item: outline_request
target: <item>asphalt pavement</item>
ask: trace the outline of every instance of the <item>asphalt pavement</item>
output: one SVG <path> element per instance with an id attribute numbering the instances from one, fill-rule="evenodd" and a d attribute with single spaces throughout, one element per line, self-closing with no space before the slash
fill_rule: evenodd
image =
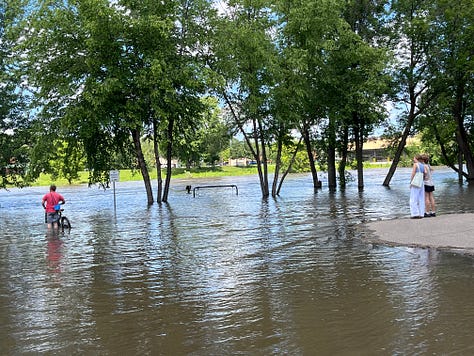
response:
<path id="1" fill-rule="evenodd" d="M 426 247 L 453 250 L 474 254 L 474 213 L 466 213 L 464 214 L 446 214 L 419 219 L 405 218 L 400 218 L 388 220 L 379 220 L 366 223 L 365 226 L 371 233 L 368 238 L 372 241 L 396 245 L 400 245 L 418 247 Z"/>

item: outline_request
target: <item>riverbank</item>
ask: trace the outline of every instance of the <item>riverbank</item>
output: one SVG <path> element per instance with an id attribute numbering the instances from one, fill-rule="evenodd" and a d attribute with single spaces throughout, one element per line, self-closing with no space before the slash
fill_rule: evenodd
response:
<path id="1" fill-rule="evenodd" d="M 257 167 L 253 165 L 251 166 L 226 166 L 204 167 L 194 167 L 189 169 L 183 168 L 172 168 L 172 179 L 213 178 L 219 177 L 234 176 L 254 175 L 258 173 Z M 53 183 L 58 186 L 88 184 L 88 177 L 89 173 L 86 171 L 81 171 L 78 178 L 74 179 L 70 182 L 64 178 L 55 178 L 54 180 L 50 174 L 41 174 L 39 178 L 30 186 L 48 186 Z M 142 180 L 142 176 L 139 170 L 127 170 L 120 170 L 119 178 L 121 182 Z M 364 162 L 364 169 L 377 168 L 389 168 L 391 162 Z M 157 175 L 156 168 L 149 171 L 150 179 L 156 179 Z M 274 165 L 270 164 L 268 167 L 269 173 L 274 173 Z M 162 176 L 165 177 L 166 172 L 163 170 Z M 321 172 L 321 167 L 317 169 Z"/>
<path id="2" fill-rule="evenodd" d="M 474 214 L 470 213 L 463 214 L 448 214 L 430 218 L 416 219 L 405 218 L 388 220 L 380 220 L 367 223 L 364 226 L 372 233 L 368 238 L 371 242 L 393 245 L 399 245 L 415 247 L 426 247 L 461 252 L 470 254 L 474 254 Z"/>
<path id="3" fill-rule="evenodd" d="M 188 170 L 184 168 L 172 168 L 172 179 L 208 178 L 231 176 L 237 176 L 257 174 L 257 168 L 254 166 L 239 167 L 221 166 L 214 167 L 200 167 L 192 168 Z M 50 174 L 42 174 L 37 181 L 31 184 L 33 186 L 48 186 L 53 183 L 59 186 L 87 184 L 89 172 L 85 171 L 80 171 L 78 179 L 75 179 L 70 183 L 64 178 L 53 179 Z M 137 170 L 120 170 L 119 175 L 119 179 L 121 182 L 134 181 L 140 181 L 143 179 L 141 173 Z M 154 180 L 157 176 L 156 170 L 150 170 L 150 179 Z M 273 166 L 269 167 L 271 172 L 273 171 Z M 162 176 L 164 180 L 165 174 L 163 170 Z"/>

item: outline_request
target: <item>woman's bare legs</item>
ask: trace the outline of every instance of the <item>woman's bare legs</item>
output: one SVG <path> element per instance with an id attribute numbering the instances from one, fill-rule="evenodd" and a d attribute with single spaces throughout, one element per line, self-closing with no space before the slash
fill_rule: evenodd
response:
<path id="1" fill-rule="evenodd" d="M 426 210 L 425 210 L 427 213 L 436 214 L 436 206 L 433 192 L 425 192 L 425 200 Z"/>

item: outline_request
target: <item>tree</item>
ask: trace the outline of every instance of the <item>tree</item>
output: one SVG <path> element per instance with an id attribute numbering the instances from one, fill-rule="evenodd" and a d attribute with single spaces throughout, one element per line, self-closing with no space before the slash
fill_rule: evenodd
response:
<path id="1" fill-rule="evenodd" d="M 375 48 L 374 30 L 381 27 L 377 18 L 384 5 L 378 2 L 365 2 L 353 1 L 349 3 L 331 0 L 317 2 L 311 1 L 288 2 L 284 1 L 280 3 L 281 18 L 283 55 L 286 61 L 287 74 L 285 78 L 290 84 L 284 86 L 280 84 L 277 89 L 288 88 L 288 99 L 293 109 L 288 111 L 299 115 L 298 126 L 306 145 L 313 175 L 313 183 L 315 190 L 319 187 L 313 156 L 314 149 L 311 137 L 316 133 L 323 133 L 324 152 L 319 153 L 320 157 L 325 156 L 328 164 L 328 183 L 330 189 L 336 189 L 336 151 L 340 150 L 342 158 L 339 166 L 341 170 L 340 179 L 344 185 L 344 170 L 350 134 L 355 142 L 360 162 L 359 171 L 359 185 L 363 186 L 361 153 L 364 141 L 374 124 L 381 120 L 381 97 L 386 89 L 384 71 L 387 59 L 383 50 Z"/>
<path id="2" fill-rule="evenodd" d="M 389 186 L 405 146 L 416 118 L 428 108 L 436 95 L 437 91 L 429 91 L 431 78 L 429 68 L 436 56 L 435 45 L 436 34 L 432 31 L 429 16 L 431 2 L 424 0 L 399 0 L 392 3 L 393 19 L 393 32 L 391 33 L 394 53 L 397 60 L 393 69 L 394 76 L 398 92 L 398 100 L 406 105 L 407 109 L 400 121 L 403 127 L 402 132 L 398 134 L 399 142 L 391 166 L 383 183 L 384 186 Z"/>
<path id="3" fill-rule="evenodd" d="M 350 129 L 355 147 L 358 177 L 358 187 L 361 191 L 364 187 L 363 176 L 363 145 L 375 125 L 383 121 L 386 115 L 383 105 L 386 95 L 389 91 L 389 80 L 386 69 L 389 62 L 384 45 L 384 29 L 383 24 L 385 17 L 386 0 L 352 0 L 346 5 L 344 17 L 348 23 L 354 35 L 345 46 L 350 47 L 347 53 L 341 52 L 345 55 L 343 67 L 349 75 L 344 77 L 338 88 L 345 88 L 345 93 L 341 93 L 346 100 L 344 105 L 345 117 L 343 142 L 339 174 L 341 185 L 345 185 L 345 177 L 344 170 L 347 154 L 347 136 Z"/>
<path id="4" fill-rule="evenodd" d="M 280 103 L 278 112 L 286 117 L 286 122 L 289 127 L 298 129 L 304 142 L 312 173 L 314 192 L 321 187 L 318 177 L 315 160 L 315 151 L 314 138 L 320 133 L 328 114 L 327 92 L 324 85 L 327 80 L 326 73 L 327 57 L 334 47 L 334 38 L 338 37 L 338 33 L 344 32 L 344 24 L 340 16 L 342 2 L 331 0 L 325 1 L 301 1 L 295 2 L 281 1 L 277 2 L 278 15 L 280 32 L 279 43 L 281 61 L 280 68 L 282 74 L 275 93 L 276 101 Z M 319 157 L 323 156 L 319 152 Z"/>
<path id="5" fill-rule="evenodd" d="M 245 1 L 233 1 L 215 25 L 216 31 L 212 40 L 208 60 L 208 65 L 220 79 L 216 84 L 216 91 L 226 104 L 229 121 L 240 131 L 254 159 L 257 163 L 258 176 L 263 197 L 268 197 L 270 193 L 268 175 L 268 150 L 273 138 L 277 136 L 278 127 L 275 118 L 270 109 L 270 92 L 274 85 L 274 70 L 276 63 L 277 53 L 272 35 L 274 22 L 270 1 L 261 0 L 251 4 Z"/>
<path id="6" fill-rule="evenodd" d="M 437 0 L 432 13 L 432 27 L 437 34 L 438 54 L 435 64 L 432 68 L 432 75 L 437 79 L 433 81 L 433 91 L 437 90 L 441 94 L 436 97 L 438 105 L 441 109 L 449 108 L 455 129 L 453 135 L 459 148 L 459 153 L 466 163 L 467 172 L 463 172 L 462 164 L 459 164 L 459 170 L 469 182 L 474 181 L 474 160 L 472 134 L 473 121 L 472 110 L 474 64 L 472 62 L 472 55 L 474 51 L 474 2 L 462 0 L 453 2 Z"/>
<path id="7" fill-rule="evenodd" d="M 134 146 L 138 165 L 142 171 L 149 203 L 153 202 L 152 192 L 140 147 L 141 117 L 147 111 L 141 104 L 143 100 L 142 91 L 137 80 L 143 73 L 144 64 L 140 59 L 130 28 L 133 17 L 127 17 L 118 5 L 112 5 L 106 1 L 97 0 L 89 2 L 81 1 L 73 1 L 65 3 L 41 3 L 32 13 L 29 30 L 25 44 L 28 54 L 29 76 L 31 83 L 37 90 L 39 112 L 38 117 L 42 118 L 52 130 L 47 134 L 72 143 L 74 139 L 84 147 L 91 182 L 107 180 L 114 152 L 122 150 L 129 150 L 130 145 Z"/>
<path id="8" fill-rule="evenodd" d="M 18 35 L 15 24 L 22 15 L 22 9 L 19 2 L 15 1 L 0 2 L 0 189 L 10 186 L 17 186 L 22 187 L 28 184 L 28 165 L 30 160 L 29 151 L 32 142 L 29 118 L 26 112 L 25 108 L 29 98 L 24 92 L 17 71 L 17 63 L 21 57 L 15 48 Z"/>
<path id="9" fill-rule="evenodd" d="M 205 89 L 193 53 L 192 43 L 186 34 L 189 29 L 189 4 L 176 1 L 167 2 L 124 0 L 111 3 L 106 0 L 76 0 L 68 2 L 43 2 L 33 11 L 25 45 L 28 50 L 29 75 L 33 86 L 38 89 L 40 116 L 64 139 L 73 138 L 84 147 L 91 182 L 107 179 L 109 170 L 114 168 L 112 158 L 116 152 L 123 152 L 124 158 L 133 150 L 135 158 L 134 166 L 141 171 L 149 205 L 154 201 L 149 174 L 142 147 L 142 138 L 147 135 L 153 138 L 158 169 L 160 174 L 158 144 L 159 140 L 166 142 L 166 156 L 168 167 L 163 193 L 159 176 L 158 201 L 167 201 L 171 174 L 172 145 L 175 125 L 191 125 L 193 119 L 204 109 L 199 97 Z"/>

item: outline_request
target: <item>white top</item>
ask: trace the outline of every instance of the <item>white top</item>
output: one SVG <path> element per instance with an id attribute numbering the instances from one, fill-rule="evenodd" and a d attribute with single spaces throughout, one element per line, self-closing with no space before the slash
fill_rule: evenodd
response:
<path id="1" fill-rule="evenodd" d="M 433 186 L 434 186 L 434 184 L 432 178 L 432 173 L 431 166 L 428 164 L 426 164 L 427 168 L 427 172 L 424 176 L 424 185 Z"/>

